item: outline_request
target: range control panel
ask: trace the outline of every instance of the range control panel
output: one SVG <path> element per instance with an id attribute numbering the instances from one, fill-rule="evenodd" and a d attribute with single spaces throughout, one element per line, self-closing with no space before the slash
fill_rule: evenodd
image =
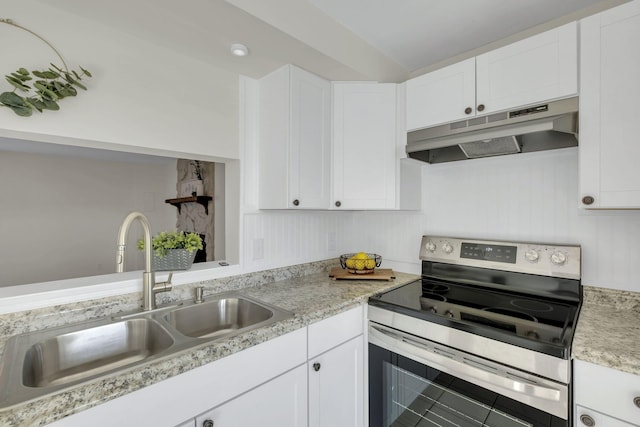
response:
<path id="1" fill-rule="evenodd" d="M 420 260 L 457 264 L 532 274 L 575 279 L 580 279 L 581 271 L 581 248 L 577 245 L 563 245 L 517 242 L 492 241 L 436 236 L 423 236 L 420 251 Z"/>

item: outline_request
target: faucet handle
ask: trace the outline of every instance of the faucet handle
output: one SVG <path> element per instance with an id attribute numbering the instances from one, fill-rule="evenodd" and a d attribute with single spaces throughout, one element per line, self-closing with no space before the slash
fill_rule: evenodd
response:
<path id="1" fill-rule="evenodd" d="M 203 286 L 199 286 L 195 288 L 195 298 L 194 302 L 196 303 L 200 303 L 204 302 L 203 294 L 204 290 L 204 288 Z"/>

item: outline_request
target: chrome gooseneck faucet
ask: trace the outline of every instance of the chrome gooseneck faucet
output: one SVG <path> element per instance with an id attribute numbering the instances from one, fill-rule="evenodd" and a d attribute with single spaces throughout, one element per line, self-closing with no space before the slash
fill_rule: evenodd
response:
<path id="1" fill-rule="evenodd" d="M 172 290 L 171 278 L 173 273 L 170 273 L 167 282 L 155 283 L 155 274 L 152 268 L 152 241 L 149 221 L 143 213 L 135 212 L 131 212 L 124 220 L 119 230 L 116 262 L 117 272 L 124 272 L 126 240 L 130 226 L 136 219 L 140 221 L 144 231 L 145 269 L 143 273 L 143 311 L 148 311 L 156 308 L 155 294 Z"/>

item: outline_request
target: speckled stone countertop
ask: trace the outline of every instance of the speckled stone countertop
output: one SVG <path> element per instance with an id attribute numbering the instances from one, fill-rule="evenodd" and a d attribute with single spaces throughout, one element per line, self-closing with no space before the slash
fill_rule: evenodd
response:
<path id="1" fill-rule="evenodd" d="M 395 281 L 333 281 L 327 276 L 331 266 L 335 266 L 335 260 L 330 260 L 255 273 L 181 286 L 172 292 L 159 295 L 159 304 L 184 299 L 192 299 L 194 286 L 205 286 L 205 297 L 228 290 L 238 290 L 248 296 L 293 312 L 292 318 L 229 338 L 211 342 L 129 369 L 98 379 L 40 399 L 0 410 L 0 426 L 41 426 L 182 373 L 282 335 L 344 311 L 366 301 L 371 295 L 415 280 L 419 276 L 397 272 Z M 11 335 L 138 310 L 141 294 L 130 294 L 117 297 L 0 316 L 0 356 L 8 339 Z"/>
<path id="2" fill-rule="evenodd" d="M 574 358 L 629 373 L 640 375 L 640 341 L 638 337 L 640 330 L 640 293 L 591 287 L 585 286 L 583 303 L 574 337 L 572 353 Z"/>

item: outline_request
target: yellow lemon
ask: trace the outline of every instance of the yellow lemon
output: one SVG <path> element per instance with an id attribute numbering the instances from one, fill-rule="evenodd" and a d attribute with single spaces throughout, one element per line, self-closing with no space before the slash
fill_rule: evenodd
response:
<path id="1" fill-rule="evenodd" d="M 365 260 L 370 259 L 368 255 L 367 254 L 363 252 L 359 252 L 353 257 L 354 259 Z"/>
<path id="2" fill-rule="evenodd" d="M 371 270 L 375 268 L 376 264 L 375 260 L 371 259 L 369 259 L 364 261 L 365 268 Z"/>
<path id="3" fill-rule="evenodd" d="M 346 267 L 351 269 L 355 268 L 355 260 L 351 258 L 348 258 L 345 263 Z"/>
<path id="4" fill-rule="evenodd" d="M 358 259 L 354 261 L 354 268 L 357 270 L 363 270 L 365 267 L 365 260 Z"/>

